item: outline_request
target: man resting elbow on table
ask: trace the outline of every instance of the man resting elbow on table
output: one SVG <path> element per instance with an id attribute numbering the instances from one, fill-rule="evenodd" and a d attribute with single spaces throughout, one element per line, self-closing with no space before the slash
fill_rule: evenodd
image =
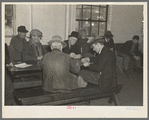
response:
<path id="1" fill-rule="evenodd" d="M 36 61 L 40 60 L 38 61 L 42 60 L 44 53 L 43 47 L 40 41 L 42 37 L 42 32 L 37 29 L 33 29 L 30 33 L 30 36 L 29 41 L 24 44 L 22 54 L 23 61 Z"/>
<path id="2" fill-rule="evenodd" d="M 103 90 L 107 90 L 113 87 L 116 87 L 117 82 L 116 77 L 116 58 L 113 52 L 104 46 L 104 39 L 100 39 L 96 38 L 90 45 L 90 47 L 97 53 L 96 58 L 96 62 L 94 63 L 90 63 L 93 61 L 89 59 L 91 58 L 84 58 L 80 61 L 83 62 L 84 67 L 88 67 L 88 70 L 81 70 L 79 75 L 82 77 L 85 82 L 88 82 L 94 84 L 99 85 L 100 89 Z"/>
<path id="3" fill-rule="evenodd" d="M 67 54 L 69 54 L 70 57 L 76 59 L 78 59 L 82 57 L 81 53 L 78 53 L 78 49 L 76 43 L 78 40 L 78 36 L 79 36 L 78 32 L 74 31 L 72 31 L 71 35 L 68 36 L 68 40 L 63 41 L 68 45 L 64 48 L 63 47 L 63 52 Z"/>
<path id="4" fill-rule="evenodd" d="M 69 55 L 62 52 L 62 49 L 66 47 L 67 44 L 66 43 L 62 41 L 61 37 L 57 35 L 56 35 L 52 37 L 52 41 L 51 39 L 48 43 L 51 47 L 52 51 L 46 54 L 45 55 L 43 59 L 43 83 L 42 87 L 45 91 L 52 92 L 66 92 L 71 90 L 76 89 L 80 87 L 84 87 L 85 86 L 80 86 L 79 83 L 80 82 L 77 75 L 75 74 L 79 73 L 80 69 L 80 65 L 78 61 L 70 57 Z"/>

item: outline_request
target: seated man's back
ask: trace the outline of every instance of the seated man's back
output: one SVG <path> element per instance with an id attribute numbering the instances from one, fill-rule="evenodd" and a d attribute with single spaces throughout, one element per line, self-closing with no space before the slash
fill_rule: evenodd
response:
<path id="1" fill-rule="evenodd" d="M 52 52 L 46 53 L 43 59 L 43 88 L 44 90 L 49 92 L 55 90 L 70 90 L 74 89 L 79 88 L 78 83 L 78 77 L 74 74 L 72 73 L 79 73 L 80 69 L 79 63 L 75 60 L 73 59 L 68 55 L 62 52 L 58 49 L 53 49 Z"/>

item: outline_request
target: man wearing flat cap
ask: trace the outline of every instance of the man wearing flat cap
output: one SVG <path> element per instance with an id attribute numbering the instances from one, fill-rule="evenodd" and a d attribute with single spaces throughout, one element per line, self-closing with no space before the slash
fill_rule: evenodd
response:
<path id="1" fill-rule="evenodd" d="M 120 53 L 121 51 L 123 58 L 124 56 L 124 72 L 128 70 L 128 66 L 129 66 L 130 59 L 133 59 L 135 62 L 135 70 L 139 72 L 143 71 L 141 69 L 141 68 L 143 65 L 143 55 L 139 50 L 139 42 L 138 44 L 139 40 L 139 36 L 138 35 L 134 35 L 132 39 L 133 40 L 130 40 L 126 41 L 120 49 Z"/>
<path id="2" fill-rule="evenodd" d="M 99 85 L 100 89 L 103 90 L 107 90 L 111 88 L 116 86 L 117 82 L 116 75 L 116 58 L 114 54 L 109 48 L 105 47 L 104 46 L 104 39 L 98 38 L 96 38 L 92 43 L 91 41 L 90 47 L 97 53 L 96 57 L 97 58 L 93 60 L 93 58 L 84 58 L 81 60 L 83 63 L 84 67 L 88 67 L 88 70 L 81 70 L 79 75 L 83 78 L 84 81 L 90 83 L 94 84 Z"/>
<path id="3" fill-rule="evenodd" d="M 42 33 L 41 31 L 37 29 L 33 29 L 32 31 L 31 29 L 29 40 L 30 41 L 26 42 L 23 48 L 22 55 L 23 61 L 34 61 L 41 60 L 43 58 L 44 52 L 43 47 L 40 41 L 41 40 L 43 36 L 42 37 Z"/>
<path id="4" fill-rule="evenodd" d="M 22 49 L 24 45 L 25 41 L 26 43 L 25 36 L 26 38 L 26 33 L 29 31 L 25 29 L 27 28 L 24 26 L 19 26 L 17 32 L 18 30 L 18 35 L 14 36 L 11 40 L 9 49 L 9 53 L 11 62 L 18 61 L 22 61 Z"/>
<path id="5" fill-rule="evenodd" d="M 48 43 L 50 46 L 52 51 L 46 54 L 45 55 L 43 59 L 43 83 L 42 87 L 45 91 L 52 92 L 66 92 L 75 89 L 79 88 L 79 84 L 78 77 L 75 75 L 78 74 L 80 70 L 80 66 L 78 62 L 74 59 L 72 59 L 69 55 L 62 52 L 62 49 L 66 47 L 67 44 L 64 42 L 63 42 L 61 37 L 57 35 L 56 35 L 52 37 L 52 41 L 51 39 Z"/>

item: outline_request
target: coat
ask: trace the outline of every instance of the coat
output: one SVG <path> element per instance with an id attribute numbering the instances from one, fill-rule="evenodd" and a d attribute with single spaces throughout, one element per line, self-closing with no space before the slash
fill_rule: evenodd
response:
<path id="1" fill-rule="evenodd" d="M 74 89 L 79 88 L 78 83 L 78 78 L 74 73 L 78 74 L 80 70 L 80 66 L 78 62 L 70 57 L 70 56 L 62 52 L 57 49 L 54 49 L 53 51 L 46 54 L 45 55 L 43 59 L 43 83 L 42 88 L 46 91 L 50 92 L 56 90 L 66 90 L 66 91 Z"/>
<path id="2" fill-rule="evenodd" d="M 18 36 L 20 35 L 15 35 L 17 36 L 14 36 L 11 40 L 9 48 L 10 61 L 12 62 L 15 61 L 22 61 L 22 52 L 23 46 L 26 41 L 25 39 L 22 39 Z"/>
<path id="3" fill-rule="evenodd" d="M 81 55 L 88 53 L 94 54 L 92 53 L 94 53 L 92 49 L 91 50 L 90 45 L 88 42 L 87 44 L 88 38 L 85 39 L 79 38 L 77 42 L 76 41 L 77 50 L 77 54 L 83 54 Z"/>
<path id="4" fill-rule="evenodd" d="M 113 48 L 113 51 L 115 51 L 115 48 L 113 39 L 111 38 L 107 43 L 105 40 L 104 44 L 106 47 L 110 49 Z"/>
<path id="5" fill-rule="evenodd" d="M 67 54 L 70 54 L 72 52 L 76 54 L 78 54 L 77 49 L 77 45 L 76 44 L 71 46 L 71 48 L 69 48 L 69 42 L 68 41 L 70 40 L 65 40 L 67 41 L 63 41 L 68 45 L 64 48 L 63 47 L 63 52 Z"/>
<path id="6" fill-rule="evenodd" d="M 100 74 L 100 77 L 98 81 L 98 84 L 101 89 L 102 90 L 106 90 L 116 86 L 117 85 L 116 72 L 116 57 L 114 53 L 112 51 L 105 47 L 104 46 L 100 54 L 98 54 L 96 58 L 96 62 L 94 64 L 90 64 L 89 69 L 90 70 L 96 72 Z M 92 63 L 92 58 L 91 61 Z"/>
<path id="7" fill-rule="evenodd" d="M 36 61 L 37 60 L 37 56 L 35 48 L 31 42 L 29 41 L 30 42 L 26 42 L 23 47 L 22 53 L 22 57 L 23 61 Z M 43 47 L 41 43 L 39 43 L 39 47 L 41 48 L 41 54 L 44 55 L 44 52 Z"/>
<path id="8" fill-rule="evenodd" d="M 133 58 L 134 55 L 131 53 L 130 52 L 132 48 L 133 42 L 132 40 L 128 40 L 130 41 L 126 41 L 120 49 L 119 51 L 124 54 L 128 55 L 129 57 Z M 137 57 L 138 56 L 141 54 L 138 48 L 139 46 L 138 42 L 135 48 L 134 53 Z"/>

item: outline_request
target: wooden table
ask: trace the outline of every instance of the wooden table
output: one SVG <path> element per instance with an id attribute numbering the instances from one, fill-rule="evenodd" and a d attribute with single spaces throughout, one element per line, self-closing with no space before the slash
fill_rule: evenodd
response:
<path id="1" fill-rule="evenodd" d="M 14 89 L 25 88 L 32 87 L 41 86 L 42 84 L 42 70 L 41 63 L 40 61 L 34 62 L 29 61 L 24 63 L 31 64 L 32 64 L 32 66 L 24 68 L 18 68 L 14 66 L 6 66 L 6 68 L 8 71 L 8 73 L 10 76 L 14 86 Z M 18 63 L 18 61 L 16 61 L 14 65 Z"/>

